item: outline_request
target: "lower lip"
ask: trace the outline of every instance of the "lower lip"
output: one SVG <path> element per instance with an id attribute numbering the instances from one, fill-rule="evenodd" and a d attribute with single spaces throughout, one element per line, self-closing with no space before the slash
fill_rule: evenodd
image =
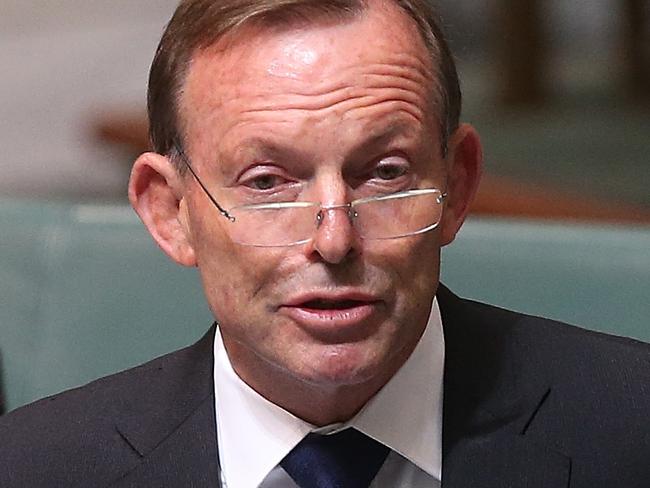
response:
<path id="1" fill-rule="evenodd" d="M 317 309 L 297 306 L 285 307 L 281 307 L 282 311 L 297 322 L 303 325 L 307 328 L 322 332 L 333 331 L 341 331 L 342 329 L 355 328 L 359 327 L 378 311 L 379 302 L 371 302 L 344 309 Z"/>

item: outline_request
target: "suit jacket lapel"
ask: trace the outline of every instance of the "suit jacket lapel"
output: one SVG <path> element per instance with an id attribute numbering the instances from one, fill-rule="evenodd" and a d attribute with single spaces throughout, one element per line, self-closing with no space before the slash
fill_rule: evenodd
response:
<path id="1" fill-rule="evenodd" d="M 157 373 L 149 384 L 142 385 L 142 391 L 126 401 L 123 410 L 124 416 L 116 421 L 116 428 L 128 446 L 140 455 L 141 462 L 111 486 L 118 487 L 154 486 L 169 487 L 183 486 L 194 487 L 213 487 L 219 484 L 218 452 L 214 406 L 213 365 L 213 341 L 215 330 L 214 325 L 201 340 L 192 346 L 169 356 L 159 364 Z"/>
<path id="2" fill-rule="evenodd" d="M 534 443 L 525 437 L 525 432 L 547 397 L 551 387 L 544 381 L 526 382 L 519 376 L 523 359 L 516 340 L 517 334 L 511 333 L 517 315 L 461 300 L 441 285 L 438 294 L 445 337 L 445 361 L 443 415 L 443 484 L 444 488 L 499 487 L 553 488 L 569 486 L 570 459 L 562 454 Z"/>

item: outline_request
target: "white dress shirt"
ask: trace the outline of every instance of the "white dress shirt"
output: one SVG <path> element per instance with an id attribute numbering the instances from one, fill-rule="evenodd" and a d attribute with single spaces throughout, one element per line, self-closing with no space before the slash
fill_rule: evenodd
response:
<path id="1" fill-rule="evenodd" d="M 444 354 L 444 340 L 439 307 L 434 298 L 427 327 L 411 356 L 385 386 L 348 422 L 319 428 L 300 419 L 261 396 L 240 379 L 232 368 L 219 331 L 215 334 L 214 349 L 214 377 L 216 418 L 222 485 L 227 488 L 293 488 L 297 486 L 278 463 L 310 432 L 332 433 L 351 426 L 389 447 L 391 451 L 371 485 L 372 488 L 436 488 L 440 486 L 442 457 L 442 397 Z"/>

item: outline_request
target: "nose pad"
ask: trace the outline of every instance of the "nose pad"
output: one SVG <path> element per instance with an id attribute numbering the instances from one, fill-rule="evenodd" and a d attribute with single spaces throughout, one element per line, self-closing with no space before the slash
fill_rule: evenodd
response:
<path id="1" fill-rule="evenodd" d="M 350 206 L 344 205 L 345 206 L 335 207 L 321 208 L 317 214 L 316 219 L 316 228 L 319 229 L 325 218 L 324 211 L 330 211 L 338 209 L 348 208 L 347 213 L 348 218 L 351 224 L 354 225 L 354 221 L 358 218 L 358 214 L 356 210 Z"/>
<path id="2" fill-rule="evenodd" d="M 316 227 L 317 227 L 313 241 L 313 249 L 326 261 L 334 264 L 343 261 L 350 252 L 354 250 L 358 239 L 353 223 L 356 213 L 353 209 L 346 205 L 337 206 L 322 208 L 318 213 L 316 219 Z"/>

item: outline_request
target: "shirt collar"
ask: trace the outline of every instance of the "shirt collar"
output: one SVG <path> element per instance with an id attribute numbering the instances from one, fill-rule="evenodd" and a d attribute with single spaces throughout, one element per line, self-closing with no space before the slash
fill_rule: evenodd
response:
<path id="1" fill-rule="evenodd" d="M 300 419 L 261 396 L 240 379 L 234 371 L 227 355 L 220 333 L 215 334 L 214 349 L 214 368 L 215 402 L 220 463 L 224 477 L 229 486 L 241 488 L 256 488 L 289 452 L 310 432 L 330 433 L 352 426 L 397 452 L 436 479 L 441 480 L 442 450 L 442 396 L 444 357 L 444 338 L 438 302 L 434 299 L 427 327 L 411 356 L 385 386 L 349 422 L 318 428 Z"/>

